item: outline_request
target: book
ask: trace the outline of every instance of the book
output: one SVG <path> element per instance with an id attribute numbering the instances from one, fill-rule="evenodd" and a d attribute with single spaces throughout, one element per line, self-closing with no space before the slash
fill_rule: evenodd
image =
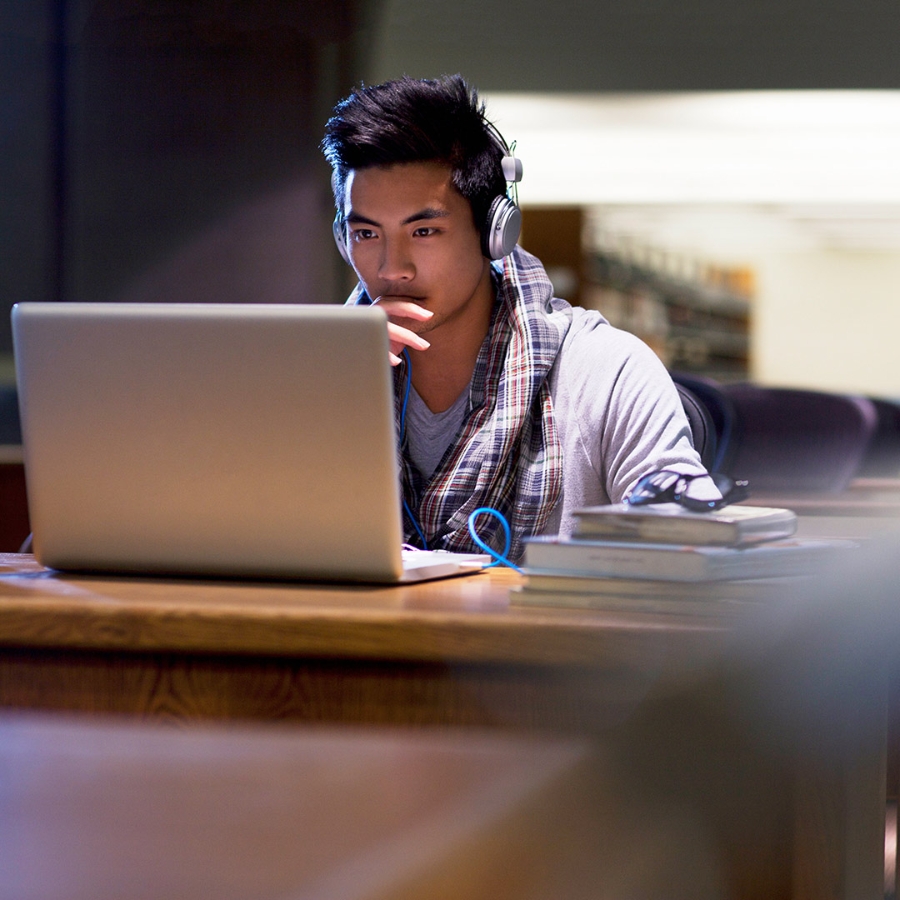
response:
<path id="1" fill-rule="evenodd" d="M 526 539 L 524 563 L 526 573 L 550 572 L 640 579 L 695 582 L 763 578 L 809 574 L 837 552 L 857 547 L 854 542 L 841 540 L 806 540 L 790 539 L 738 547 L 620 542 L 539 537 Z"/>
<path id="2" fill-rule="evenodd" d="M 619 595 L 612 593 L 562 592 L 535 590 L 522 586 L 510 589 L 509 598 L 512 605 L 524 606 L 598 610 L 610 612 L 640 613 L 657 615 L 704 616 L 710 617 L 737 616 L 759 607 L 767 598 L 757 596 L 736 598 L 727 596 L 700 596 L 683 593 L 679 596 Z"/>
<path id="3" fill-rule="evenodd" d="M 794 589 L 808 581 L 809 576 L 788 576 L 718 581 L 687 582 L 656 579 L 641 579 L 601 576 L 579 575 L 542 571 L 528 572 L 521 590 L 531 593 L 566 595 L 576 594 L 587 597 L 605 595 L 609 596 L 654 598 L 663 600 L 693 597 L 706 600 L 727 598 L 733 600 L 743 600 L 775 595 Z"/>
<path id="4" fill-rule="evenodd" d="M 766 604 L 794 596 L 812 580 L 807 576 L 794 576 L 754 579 L 698 582 L 690 582 L 589 576 L 539 572 L 526 575 L 525 584 L 511 589 L 509 596 L 511 605 L 599 610 L 619 612 L 720 617 L 741 615 Z"/>
<path id="5" fill-rule="evenodd" d="M 730 505 L 713 512 L 692 512 L 676 503 L 668 503 L 635 507 L 623 503 L 583 508 L 574 512 L 577 519 L 575 537 L 644 542 L 734 546 L 788 538 L 797 530 L 797 515 L 789 509 L 740 505 Z"/>

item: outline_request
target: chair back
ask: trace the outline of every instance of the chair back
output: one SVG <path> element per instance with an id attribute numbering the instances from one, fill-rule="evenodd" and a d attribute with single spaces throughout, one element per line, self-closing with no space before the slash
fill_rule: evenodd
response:
<path id="1" fill-rule="evenodd" d="M 17 391 L 15 385 L 0 385 L 0 445 L 16 445 L 21 444 L 21 430 L 18 405 Z"/>
<path id="2" fill-rule="evenodd" d="M 713 426 L 715 434 L 715 454 L 707 468 L 711 472 L 728 473 L 734 450 L 735 414 L 733 405 L 719 383 L 703 376 L 672 371 L 671 376 L 676 385 L 687 389 L 700 404 L 704 407 Z"/>
<path id="3" fill-rule="evenodd" d="M 869 398 L 875 410 L 877 419 L 875 432 L 865 454 L 857 474 L 858 477 L 875 478 L 900 478 L 900 402 L 879 398 Z"/>
<path id="4" fill-rule="evenodd" d="M 717 442 L 716 429 L 708 411 L 705 406 L 691 390 L 683 385 L 676 382 L 675 386 L 678 392 L 691 429 L 694 447 L 698 452 L 704 466 L 708 471 L 712 471 L 716 456 Z"/>
<path id="5" fill-rule="evenodd" d="M 733 404 L 736 416 L 735 450 L 728 474 L 749 481 L 751 490 L 784 494 L 841 492 L 857 472 L 876 427 L 876 413 L 872 404 L 867 398 L 799 389 L 771 388 L 742 383 L 723 386 L 723 390 Z"/>

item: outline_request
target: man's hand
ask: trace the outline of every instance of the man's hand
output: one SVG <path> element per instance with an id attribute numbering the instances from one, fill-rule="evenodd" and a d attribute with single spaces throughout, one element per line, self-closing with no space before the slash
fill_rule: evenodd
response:
<path id="1" fill-rule="evenodd" d="M 390 346 L 389 358 L 392 366 L 398 365 L 402 361 L 400 356 L 405 348 L 420 350 L 425 350 L 429 348 L 429 342 L 408 328 L 397 323 L 402 322 L 426 322 L 433 316 L 432 312 L 413 302 L 399 299 L 378 297 L 372 303 L 385 311 L 388 317 L 388 330 Z"/>

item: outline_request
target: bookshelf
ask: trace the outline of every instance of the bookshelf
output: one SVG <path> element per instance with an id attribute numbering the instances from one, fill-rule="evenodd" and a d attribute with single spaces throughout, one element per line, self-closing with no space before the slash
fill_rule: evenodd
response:
<path id="1" fill-rule="evenodd" d="M 587 232 L 585 210 L 575 207 L 537 207 L 523 209 L 523 246 L 542 259 L 559 294 L 574 304 L 601 311 L 612 324 L 640 336 L 660 357 L 668 368 L 725 381 L 745 380 L 749 376 L 750 326 L 753 290 L 753 271 L 741 268 L 726 268 L 636 244 L 619 235 Z"/>

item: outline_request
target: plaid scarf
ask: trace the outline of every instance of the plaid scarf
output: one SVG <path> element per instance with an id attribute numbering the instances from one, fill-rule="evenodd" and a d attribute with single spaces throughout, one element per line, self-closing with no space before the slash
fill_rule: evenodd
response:
<path id="1" fill-rule="evenodd" d="M 427 483 L 407 456 L 405 442 L 399 447 L 404 497 L 426 537 L 428 547 L 459 551 L 477 551 L 468 530 L 468 516 L 479 507 L 493 508 L 505 516 L 513 532 L 509 558 L 518 562 L 524 550 L 523 538 L 542 532 L 560 496 L 562 484 L 562 451 L 554 419 L 547 377 L 570 325 L 571 313 L 568 305 L 552 301 L 552 287 L 540 262 L 519 247 L 493 271 L 496 296 L 490 329 L 479 353 L 469 391 L 468 412 L 460 432 Z M 502 526 L 494 516 L 482 515 L 476 523 L 479 537 L 500 552 L 505 544 Z M 394 369 L 398 429 L 407 375 L 405 362 Z M 404 511 L 405 540 L 420 545 L 416 527 Z M 348 303 L 365 303 L 368 299 L 360 286 Z"/>

